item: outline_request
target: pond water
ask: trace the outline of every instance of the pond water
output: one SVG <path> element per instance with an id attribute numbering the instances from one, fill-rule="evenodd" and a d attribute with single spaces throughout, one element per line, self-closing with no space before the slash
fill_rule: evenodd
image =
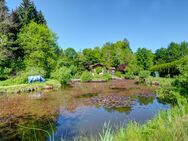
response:
<path id="1" fill-rule="evenodd" d="M 52 141 L 50 140 L 60 141 L 64 140 L 69 141 L 79 137 L 91 136 L 98 136 L 99 132 L 101 132 L 104 124 L 110 124 L 113 130 L 114 130 L 121 126 L 126 126 L 128 122 L 133 121 L 143 124 L 155 116 L 159 110 L 165 110 L 170 108 L 170 105 L 159 102 L 154 93 L 155 88 L 136 85 L 134 80 L 119 80 L 117 81 L 112 81 L 104 83 L 76 83 L 72 85 L 72 87 L 56 91 L 45 91 L 32 94 L 28 94 L 9 96 L 3 96 L 0 100 L 0 140 L 12 140 L 16 141 L 22 140 L 26 140 Z"/>

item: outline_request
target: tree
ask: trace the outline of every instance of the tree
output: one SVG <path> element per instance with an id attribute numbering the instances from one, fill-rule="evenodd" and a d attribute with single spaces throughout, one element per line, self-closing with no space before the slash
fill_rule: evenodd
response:
<path id="1" fill-rule="evenodd" d="M 8 11 L 8 9 L 5 3 L 5 0 L 1 0 L 0 3 L 0 33 L 3 34 L 7 34 L 8 36 L 9 32 L 9 31 L 11 23 Z"/>
<path id="2" fill-rule="evenodd" d="M 103 63 L 108 67 L 115 67 L 119 65 L 120 64 L 122 64 L 129 63 L 134 56 L 132 52 L 132 51 L 129 46 L 129 42 L 128 41 L 124 39 L 123 41 L 119 41 L 115 43 L 107 43 L 103 46 L 101 50 L 102 58 Z"/>
<path id="3" fill-rule="evenodd" d="M 21 31 L 18 36 L 18 41 L 20 45 L 24 49 L 25 57 L 24 62 L 27 67 L 34 67 L 44 68 L 44 69 L 47 73 L 48 77 L 53 68 L 55 67 L 55 63 L 56 57 L 55 51 L 57 47 L 56 41 L 56 37 L 54 33 L 50 30 L 48 28 L 46 25 L 40 25 L 34 22 L 31 22 L 31 23 L 25 26 L 21 29 Z"/>
<path id="4" fill-rule="evenodd" d="M 0 38 L 0 67 L 4 67 L 5 64 L 7 59 L 8 59 L 8 49 L 7 51 L 6 47 L 8 43 L 8 37 L 6 35 L 2 35 L 1 33 Z"/>
<path id="5" fill-rule="evenodd" d="M 87 48 L 83 50 L 83 54 L 86 60 L 86 62 L 88 62 L 90 64 L 101 63 L 101 51 L 99 47 L 95 47 L 94 49 L 88 48 Z"/>
<path id="6" fill-rule="evenodd" d="M 18 19 L 19 17 L 19 20 L 21 27 L 31 22 L 32 21 L 33 21 L 39 24 L 46 24 L 46 21 L 41 11 L 38 12 L 34 3 L 34 2 L 29 1 L 31 0 L 23 0 L 19 7 L 14 11 L 16 12 Z"/>
<path id="7" fill-rule="evenodd" d="M 174 42 L 173 42 L 169 44 L 168 48 L 161 48 L 157 50 L 156 49 L 155 58 L 155 62 L 156 64 L 160 64 L 172 62 L 180 59 L 187 55 L 188 55 L 188 44 L 187 42 L 183 42 L 179 44 Z"/>
<path id="8" fill-rule="evenodd" d="M 39 24 L 46 24 L 47 23 L 41 10 L 38 12 L 37 18 L 38 17 L 37 21 L 38 21 Z"/>
<path id="9" fill-rule="evenodd" d="M 74 60 L 77 56 L 77 52 L 72 48 L 68 48 L 64 51 L 65 55 L 69 58 L 68 59 Z"/>
<path id="10" fill-rule="evenodd" d="M 154 55 L 151 50 L 149 50 L 145 48 L 139 48 L 136 53 L 137 62 L 139 66 L 145 70 L 146 70 L 152 66 L 153 65 Z"/>
<path id="11" fill-rule="evenodd" d="M 3 65 L 8 58 L 7 51 L 8 53 L 8 38 L 7 34 L 8 36 L 10 32 L 10 28 L 11 22 L 9 18 L 8 9 L 5 4 L 5 2 L 6 1 L 2 0 L 0 2 L 0 66 L 3 67 Z"/>

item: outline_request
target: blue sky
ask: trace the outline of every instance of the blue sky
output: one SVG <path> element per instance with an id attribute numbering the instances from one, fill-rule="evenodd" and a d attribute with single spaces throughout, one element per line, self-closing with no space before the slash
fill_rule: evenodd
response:
<path id="1" fill-rule="evenodd" d="M 86 48 L 91 48 L 97 46 L 101 46 L 107 41 L 114 42 L 126 38 L 129 40 L 132 50 L 136 51 L 138 47 L 145 47 L 154 51 L 161 47 L 165 47 L 172 41 L 179 42 L 184 41 L 188 41 L 188 0 L 34 0 L 35 3 L 38 9 L 42 10 L 47 20 L 49 27 L 59 36 L 58 43 L 63 49 L 68 47 L 72 47 L 78 50 Z M 13 9 L 18 6 L 21 0 L 7 0 L 7 4 L 9 9 Z"/>

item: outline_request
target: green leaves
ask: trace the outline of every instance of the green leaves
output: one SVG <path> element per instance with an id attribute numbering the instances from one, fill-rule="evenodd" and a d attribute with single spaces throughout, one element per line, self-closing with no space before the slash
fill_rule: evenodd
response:
<path id="1" fill-rule="evenodd" d="M 167 47 L 169 48 L 161 48 L 157 50 L 156 51 L 155 63 L 158 64 L 160 64 L 172 62 L 180 59 L 187 55 L 188 55 L 188 44 L 187 42 L 183 42 L 179 44 L 174 42 L 173 42 Z"/>
<path id="2" fill-rule="evenodd" d="M 59 81 L 60 83 L 64 85 L 68 84 L 69 80 L 70 82 L 71 76 L 71 70 L 69 68 L 65 67 L 63 67 L 56 69 L 53 73 L 52 71 L 51 77 Z"/>
<path id="3" fill-rule="evenodd" d="M 151 51 L 152 50 L 149 50 L 145 48 L 139 48 L 136 53 L 136 57 L 137 59 L 138 65 L 144 69 L 145 70 L 146 70 L 152 66 L 153 65 L 154 55 Z"/>
<path id="4" fill-rule="evenodd" d="M 81 76 L 81 81 L 84 82 L 88 82 L 92 80 L 93 78 L 92 73 L 87 71 L 84 71 Z"/>
<path id="5" fill-rule="evenodd" d="M 51 70 L 51 69 L 55 67 L 55 63 L 56 57 L 55 51 L 57 46 L 56 43 L 56 39 L 53 33 L 44 25 L 40 25 L 34 22 L 31 22 L 31 23 L 24 27 L 21 31 L 18 36 L 18 41 L 20 45 L 24 50 L 25 54 L 25 58 L 24 61 L 26 66 L 29 66 L 42 67 L 47 73 L 48 76 Z"/>

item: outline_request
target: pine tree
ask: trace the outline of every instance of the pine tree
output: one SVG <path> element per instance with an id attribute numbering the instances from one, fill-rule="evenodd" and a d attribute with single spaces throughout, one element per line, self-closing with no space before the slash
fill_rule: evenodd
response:
<path id="1" fill-rule="evenodd" d="M 46 26 L 46 21 L 43 14 L 41 10 L 38 12 L 38 24 L 45 24 Z"/>
<path id="2" fill-rule="evenodd" d="M 5 0 L 0 0 L 0 33 L 3 34 L 8 34 L 9 32 L 9 28 L 11 24 L 10 17 L 9 16 L 8 9 L 5 3 Z"/>
<path id="3" fill-rule="evenodd" d="M 32 21 L 33 21 L 40 24 L 46 24 L 46 21 L 41 11 L 38 12 L 34 3 L 35 2 L 31 2 L 30 0 L 23 0 L 19 7 L 16 9 L 17 15 L 19 19 L 20 23 L 21 21 L 21 26 L 23 26 L 31 22 Z"/>
<path id="4" fill-rule="evenodd" d="M 13 12 L 10 14 L 5 2 L 5 0 L 0 0 L 0 68 L 1 73 L 6 68 L 8 68 L 12 70 L 13 72 L 17 68 L 17 64 L 15 67 L 15 65 L 18 61 L 19 60 L 23 60 L 20 58 L 23 58 L 23 52 L 20 46 L 18 45 L 17 40 L 17 34 L 19 31 L 19 23 L 20 22 L 16 21 L 17 17 L 15 14 L 15 12 Z"/>

